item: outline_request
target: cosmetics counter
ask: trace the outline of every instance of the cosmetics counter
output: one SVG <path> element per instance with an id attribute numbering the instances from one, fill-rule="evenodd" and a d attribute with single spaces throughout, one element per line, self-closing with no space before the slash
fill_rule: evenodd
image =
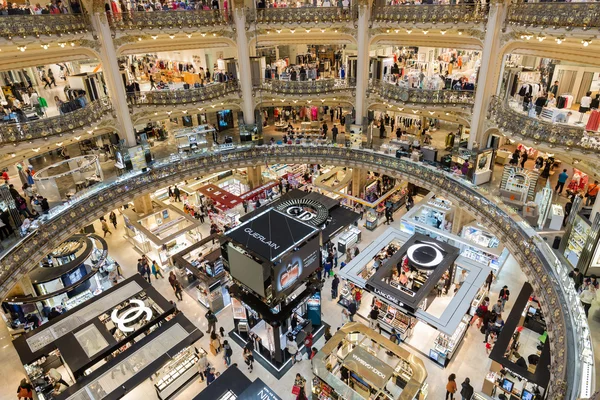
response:
<path id="1" fill-rule="evenodd" d="M 352 225 L 338 235 L 337 247 L 338 253 L 345 254 L 347 250 L 352 248 L 360 242 L 362 238 L 362 234 L 359 228 Z"/>
<path id="2" fill-rule="evenodd" d="M 393 328 L 400 334 L 402 341 L 405 341 L 412 336 L 413 328 L 417 322 L 416 318 L 407 315 L 392 305 L 388 305 L 377 298 L 375 298 L 374 303 L 380 309 L 378 321 L 383 330 L 391 334 Z"/>
<path id="3" fill-rule="evenodd" d="M 478 246 L 472 246 L 464 242 L 459 245 L 461 249 L 461 255 L 475 261 L 493 268 L 495 276 L 499 273 L 509 255 L 508 251 L 495 236 L 486 231 L 480 224 L 463 226 L 461 233 L 461 237 Z"/>
<path id="4" fill-rule="evenodd" d="M 211 128 L 207 125 L 202 125 L 192 128 L 187 128 L 181 129 L 175 132 L 175 137 L 177 144 L 178 152 L 204 153 L 208 151 L 209 146 L 206 138 L 207 134 L 211 135 L 215 132 L 215 128 Z"/>
<path id="5" fill-rule="evenodd" d="M 591 225 L 588 219 L 580 215 L 576 215 L 573 224 L 570 235 L 568 238 L 567 245 L 564 252 L 564 256 L 572 267 L 573 268 L 577 268 L 578 262 L 588 237 L 591 232 Z"/>
<path id="6" fill-rule="evenodd" d="M 431 349 L 428 357 L 443 367 L 446 367 L 454 355 L 456 350 L 460 345 L 464 338 L 471 319 L 471 316 L 467 314 L 463 318 L 457 329 L 452 336 L 450 336 L 440 332 L 435 341 L 432 349 Z"/>
<path id="7" fill-rule="evenodd" d="M 162 400 L 166 400 L 176 393 L 184 386 L 198 375 L 198 369 L 196 366 L 201 354 L 206 356 L 207 354 L 203 348 L 187 347 L 179 352 L 158 371 L 156 373 L 154 379 L 154 385 L 158 398 Z"/>

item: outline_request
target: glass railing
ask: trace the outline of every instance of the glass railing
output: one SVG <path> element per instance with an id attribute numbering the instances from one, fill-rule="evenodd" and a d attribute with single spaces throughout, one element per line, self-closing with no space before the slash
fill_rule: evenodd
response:
<path id="1" fill-rule="evenodd" d="M 88 19 L 82 14 L 51 14 L 31 15 L 22 14 L 18 15 L 6 15 L 0 16 L 0 36 L 10 39 L 14 37 L 28 37 L 33 36 L 75 34 L 86 32 L 89 28 Z"/>
<path id="2" fill-rule="evenodd" d="M 112 105 L 108 98 L 104 98 L 92 102 L 88 104 L 83 108 L 61 115 L 27 122 L 11 123 L 0 123 L 0 144 L 14 143 L 38 139 L 55 135 L 68 133 L 91 125 L 103 119 L 103 117 L 112 111 Z"/>
<path id="3" fill-rule="evenodd" d="M 371 79 L 369 83 L 369 91 L 389 101 L 394 101 L 411 104 L 438 104 L 458 106 L 471 105 L 474 103 L 475 91 L 457 90 L 431 90 L 415 88 L 410 88 L 378 80 Z"/>
<path id="4" fill-rule="evenodd" d="M 488 5 L 479 3 L 465 3 L 452 5 L 442 4 L 399 5 L 381 6 L 374 6 L 372 19 L 379 22 L 407 23 L 414 24 L 420 23 L 427 24 L 459 24 L 463 23 L 474 24 L 482 23 L 487 20 L 488 10 Z"/>
<path id="5" fill-rule="evenodd" d="M 292 95 L 297 94 L 319 94 L 342 90 L 354 89 L 356 84 L 355 79 L 349 78 L 347 79 L 325 79 L 306 81 L 286 81 L 271 79 L 263 81 L 260 85 L 254 88 L 280 94 L 288 94 Z"/>
<path id="6" fill-rule="evenodd" d="M 538 3 L 528 2 L 524 3 L 511 4 L 508 10 L 507 19 L 508 23 L 528 27 L 553 28 L 600 28 L 600 12 L 598 2 L 540 2 Z"/>
<path id="7" fill-rule="evenodd" d="M 113 29 L 124 30 L 130 30 L 149 29 L 154 28 L 158 29 L 167 28 L 191 28 L 200 29 L 203 27 L 210 27 L 222 25 L 227 25 L 232 23 L 232 18 L 229 12 L 224 10 L 181 10 L 175 10 L 150 12 L 138 11 L 132 11 L 110 15 L 109 21 Z"/>
<path id="8" fill-rule="evenodd" d="M 200 87 L 192 87 L 188 89 L 162 90 L 158 90 L 135 93 L 128 93 L 129 103 L 135 106 L 150 105 L 172 105 L 194 103 L 204 101 L 217 99 L 232 93 L 237 93 L 239 90 L 238 81 L 229 81 L 222 83 L 215 83 Z"/>
<path id="9" fill-rule="evenodd" d="M 571 148 L 588 149 L 597 148 L 594 141 L 585 134 L 585 130 L 583 126 L 575 126 L 547 121 L 537 118 L 528 116 L 526 112 L 520 112 L 513 108 L 496 96 L 494 96 L 491 101 L 488 111 L 488 118 L 495 123 L 499 129 L 508 133 L 539 142 L 544 142 L 552 147 L 559 146 Z"/>
<path id="10" fill-rule="evenodd" d="M 303 7 L 267 8 L 261 9 L 257 9 L 247 17 L 249 20 L 260 24 L 300 24 L 329 23 L 354 21 L 358 16 L 356 6 L 344 7 L 321 7 L 305 6 Z"/>
<path id="11" fill-rule="evenodd" d="M 473 185 L 438 167 L 391 156 L 368 150 L 362 150 L 333 146 L 274 145 L 270 146 L 241 146 L 234 150 L 215 152 L 210 154 L 171 158 L 157 162 L 145 172 L 137 172 L 98 184 L 72 197 L 68 204 L 54 209 L 40 221 L 36 229 L 9 250 L 0 261 L 0 281 L 7 285 L 18 277 L 19 271 L 27 271 L 27 265 L 37 262 L 35 258 L 48 253 L 61 241 L 56 232 L 75 231 L 137 195 L 150 192 L 172 183 L 202 175 L 209 170 L 214 171 L 264 164 L 265 160 L 283 163 L 312 163 L 326 158 L 330 164 L 351 167 L 366 168 L 410 181 L 417 185 L 447 196 L 488 226 L 491 232 L 507 246 L 536 290 L 549 330 L 549 336 L 552 355 L 550 369 L 553 375 L 548 390 L 548 398 L 575 398 L 579 392 L 583 359 L 590 362 L 589 349 L 583 343 L 589 343 L 589 329 L 577 327 L 581 318 L 581 307 L 574 307 L 568 293 L 560 287 L 565 271 L 550 255 L 549 250 L 540 244 L 542 240 L 532 228 L 512 209 L 493 199 L 488 199 L 489 191 Z M 588 334 L 583 342 L 576 334 Z"/>

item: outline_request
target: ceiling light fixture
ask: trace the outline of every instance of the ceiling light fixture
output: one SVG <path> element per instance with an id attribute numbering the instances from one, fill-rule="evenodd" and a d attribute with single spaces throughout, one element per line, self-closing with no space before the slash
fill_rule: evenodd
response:
<path id="1" fill-rule="evenodd" d="M 425 30 L 425 29 L 422 31 L 424 35 L 428 34 L 429 30 Z"/>
<path id="2" fill-rule="evenodd" d="M 463 30 L 461 29 L 458 30 L 458 35 L 462 35 L 463 34 Z"/>
<path id="3" fill-rule="evenodd" d="M 38 152 L 40 151 L 40 148 L 35 148 L 37 149 L 32 149 L 32 151 L 37 153 Z"/>
<path id="4" fill-rule="evenodd" d="M 45 50 L 47 50 L 49 47 L 49 45 L 47 44 L 42 44 L 41 47 Z"/>
<path id="5" fill-rule="evenodd" d="M 66 42 L 58 42 L 57 45 L 62 48 L 64 48 L 66 46 Z"/>
<path id="6" fill-rule="evenodd" d="M 75 47 L 76 43 L 73 41 L 70 42 L 71 47 Z"/>
<path id="7" fill-rule="evenodd" d="M 188 110 L 183 110 L 183 112 L 182 110 L 183 114 L 187 114 Z"/>
<path id="8" fill-rule="evenodd" d="M 56 143 L 56 145 L 57 147 L 61 147 L 63 144 L 63 142 L 58 142 L 60 143 Z"/>
<path id="9" fill-rule="evenodd" d="M 541 42 L 545 40 L 546 38 L 546 36 L 542 34 L 539 34 L 537 37 L 538 41 Z"/>
<path id="10" fill-rule="evenodd" d="M 406 29 L 407 34 L 411 34 L 412 33 L 412 29 Z"/>
<path id="11" fill-rule="evenodd" d="M 278 29 L 275 31 L 279 34 L 282 32 L 280 31 L 282 30 Z"/>
<path id="12" fill-rule="evenodd" d="M 590 39 L 585 39 L 581 41 L 583 42 L 582 43 L 584 47 L 585 47 L 589 46 L 592 42 L 592 40 Z"/>
<path id="13" fill-rule="evenodd" d="M 398 34 L 399 33 L 399 29 L 395 29 L 395 33 Z"/>
<path id="14" fill-rule="evenodd" d="M 153 35 L 150 37 L 154 40 L 155 40 L 159 37 L 157 35 Z"/>
<path id="15" fill-rule="evenodd" d="M 434 115 L 435 112 L 431 111 L 429 111 L 430 116 L 431 115 Z"/>
<path id="16" fill-rule="evenodd" d="M 306 33 L 310 33 L 311 30 L 310 29 L 306 29 Z"/>
<path id="17" fill-rule="evenodd" d="M 398 106 L 398 111 L 403 111 L 404 109 L 405 108 L 399 107 Z"/>
<path id="18" fill-rule="evenodd" d="M 79 141 L 81 137 L 82 136 L 75 136 L 75 138 L 74 136 L 75 140 Z"/>
<path id="19" fill-rule="evenodd" d="M 321 33 L 325 33 L 325 29 L 321 29 Z"/>
<path id="20" fill-rule="evenodd" d="M 189 38 L 192 38 L 192 33 L 189 33 L 185 35 Z"/>
<path id="21" fill-rule="evenodd" d="M 290 31 L 293 35 L 295 33 L 295 29 L 290 29 Z"/>
<path id="22" fill-rule="evenodd" d="M 206 33 L 201 33 L 201 36 L 204 37 L 206 36 Z"/>
<path id="23" fill-rule="evenodd" d="M 442 30 L 439 32 L 443 35 L 445 35 L 447 31 L 446 30 Z"/>
<path id="24" fill-rule="evenodd" d="M 142 37 L 138 37 L 138 41 L 142 41 Z"/>
<path id="25" fill-rule="evenodd" d="M 24 52 L 25 51 L 27 47 L 25 46 L 18 46 L 17 48 L 22 52 Z"/>
<path id="26" fill-rule="evenodd" d="M 555 40 L 557 44 L 561 44 L 562 43 L 567 39 L 563 36 L 559 37 L 558 36 Z"/>

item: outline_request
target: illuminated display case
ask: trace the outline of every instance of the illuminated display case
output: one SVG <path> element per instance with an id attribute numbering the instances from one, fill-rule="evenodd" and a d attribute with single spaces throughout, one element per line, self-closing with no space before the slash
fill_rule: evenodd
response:
<path id="1" fill-rule="evenodd" d="M 571 232 L 564 253 L 564 255 L 573 268 L 576 268 L 584 246 L 587 239 L 591 231 L 591 227 L 588 221 L 579 215 L 576 215 Z"/>
<path id="2" fill-rule="evenodd" d="M 154 386 L 157 394 L 160 399 L 167 399 L 198 374 L 198 370 L 195 365 L 198 362 L 200 353 L 207 354 L 201 347 L 199 350 L 193 347 L 188 347 L 178 354 L 158 371 Z"/>
<path id="3" fill-rule="evenodd" d="M 467 314 L 464 316 L 454 334 L 450 338 L 446 334 L 440 333 L 435 340 L 433 347 L 430 351 L 429 358 L 445 368 L 453 356 L 455 352 L 465 335 L 471 316 Z"/>

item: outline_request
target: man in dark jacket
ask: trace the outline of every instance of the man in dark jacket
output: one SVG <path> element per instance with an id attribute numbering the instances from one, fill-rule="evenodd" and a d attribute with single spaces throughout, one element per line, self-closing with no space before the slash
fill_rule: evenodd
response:
<path id="1" fill-rule="evenodd" d="M 348 315 L 350 323 L 351 322 L 355 321 L 354 320 L 353 318 L 357 311 L 356 303 L 354 301 L 350 301 L 349 305 L 348 306 L 348 311 L 349 315 Z"/>
<path id="2" fill-rule="evenodd" d="M 338 275 L 334 275 L 331 288 L 332 300 L 336 300 L 338 296 L 338 294 L 339 278 L 336 276 Z"/>
<path id="3" fill-rule="evenodd" d="M 462 400 L 470 400 L 474 392 L 474 388 L 470 385 L 470 380 L 467 376 L 462 384 L 462 388 L 460 393 L 462 397 Z"/>

